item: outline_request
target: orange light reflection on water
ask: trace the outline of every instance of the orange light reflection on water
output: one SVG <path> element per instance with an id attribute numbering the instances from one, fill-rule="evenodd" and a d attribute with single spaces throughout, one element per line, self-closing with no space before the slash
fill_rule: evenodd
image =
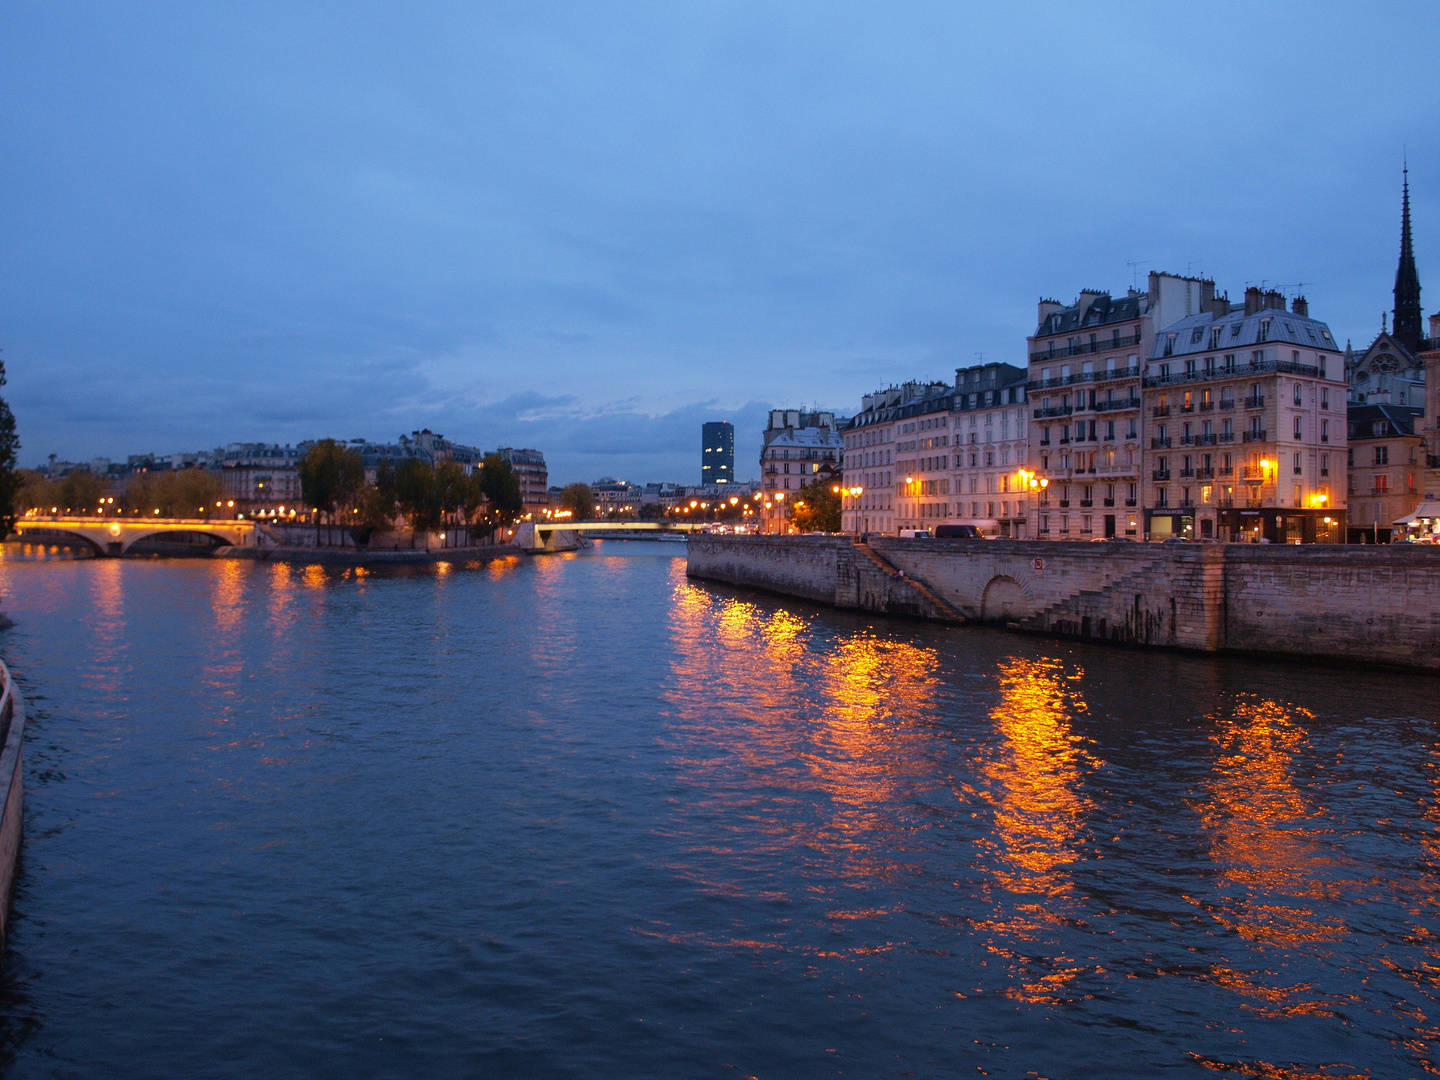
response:
<path id="1" fill-rule="evenodd" d="M 831 919 L 847 925 L 886 913 L 848 907 L 849 890 L 905 873 L 893 860 L 893 835 L 877 840 L 876 830 L 894 830 L 889 810 L 896 787 L 915 782 L 914 769 L 929 766 L 904 747 L 913 734 L 912 722 L 935 709 L 935 650 L 858 631 L 817 646 L 809 640 L 809 621 L 784 608 L 766 609 L 742 599 L 715 595 L 686 583 L 678 560 L 672 606 L 672 677 L 665 697 L 673 709 L 678 768 L 695 793 L 674 828 L 687 836 L 689 812 L 737 821 L 732 841 L 722 847 L 696 840 L 691 859 L 673 868 L 703 892 L 781 901 L 796 884 L 778 885 L 773 869 L 776 858 L 795 859 L 814 870 L 798 883 L 805 891 L 840 889 Z M 733 940 L 722 934 L 705 938 L 711 947 L 792 948 L 782 931 L 771 940 Z M 893 943 L 872 941 L 836 947 L 848 955 L 864 956 L 887 950 Z"/>
<path id="2" fill-rule="evenodd" d="M 1205 801 L 1197 807 L 1220 878 L 1217 893 L 1195 903 L 1234 937 L 1228 962 L 1211 965 L 1207 979 L 1250 1000 L 1246 1007 L 1268 1018 L 1315 1014 L 1332 1016 L 1358 999 L 1351 997 L 1319 996 L 1304 982 L 1288 985 L 1276 975 L 1288 953 L 1308 953 L 1324 957 L 1350 931 L 1336 909 L 1361 895 L 1363 882 L 1338 879 L 1335 872 L 1341 861 L 1322 822 L 1324 814 L 1297 785 L 1294 775 L 1296 760 L 1309 744 L 1304 724 L 1315 719 L 1307 710 L 1268 700 L 1247 700 L 1222 719 L 1212 739 L 1219 747 Z"/>
<path id="3" fill-rule="evenodd" d="M 1014 658 L 1001 666 L 998 676 L 999 699 L 991 713 L 998 741 L 989 759 L 980 767 L 983 783 L 963 789 L 963 801 L 985 803 L 993 817 L 994 831 L 979 841 L 982 865 L 995 884 L 989 890 L 997 915 L 976 925 L 988 950 L 1008 962 L 1012 981 L 1004 992 L 1019 1000 L 1032 1003 L 1062 1002 L 1076 994 L 1069 984 L 1096 966 L 1064 955 L 1055 940 L 1062 924 L 1078 906 L 1070 865 L 1083 856 L 1076 850 L 1092 805 L 1079 789 L 1087 772 L 1101 764 L 1087 752 L 1071 718 L 1087 709 L 1078 692 L 1079 671 L 1068 674 L 1058 660 Z"/>

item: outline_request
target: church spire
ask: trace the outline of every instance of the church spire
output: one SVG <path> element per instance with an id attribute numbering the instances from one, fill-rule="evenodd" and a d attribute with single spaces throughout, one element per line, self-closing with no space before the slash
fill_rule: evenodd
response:
<path id="1" fill-rule="evenodd" d="M 1405 167 L 1402 193 L 1402 227 L 1401 248 L 1394 289 L 1395 306 L 1392 335 L 1414 354 L 1418 352 L 1423 335 L 1421 327 L 1420 286 L 1413 256 L 1408 191 L 1408 162 Z"/>

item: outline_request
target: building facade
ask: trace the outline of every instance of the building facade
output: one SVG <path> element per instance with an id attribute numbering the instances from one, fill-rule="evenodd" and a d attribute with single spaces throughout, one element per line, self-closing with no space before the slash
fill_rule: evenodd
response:
<path id="1" fill-rule="evenodd" d="M 522 514 L 539 515 L 548 507 L 548 470 L 543 453 L 533 448 L 500 447 L 496 452 L 500 458 L 510 464 L 519 481 L 522 501 Z"/>
<path id="2" fill-rule="evenodd" d="M 1347 408 L 1348 436 L 1348 541 L 1354 543 L 1390 543 L 1395 523 L 1411 514 L 1421 505 L 1426 451 L 1423 436 L 1416 430 L 1424 410 L 1417 406 L 1351 403 Z"/>
<path id="3" fill-rule="evenodd" d="M 1216 302 L 1213 281 L 1152 272 L 1145 292 L 1132 289 L 1119 298 L 1098 290 L 1084 290 L 1068 308 L 1053 300 L 1040 300 L 1036 332 L 1028 338 L 1029 459 L 1038 484 L 1025 535 L 1035 539 L 1072 540 L 1117 536 L 1139 539 L 1144 531 L 1141 482 L 1143 464 L 1142 361 L 1152 347 L 1158 326 L 1207 309 Z"/>
<path id="4" fill-rule="evenodd" d="M 846 424 L 843 435 L 845 467 L 842 488 L 842 529 L 847 532 L 897 534 L 902 520 L 929 520 L 928 513 L 938 513 L 941 480 L 945 483 L 948 498 L 949 470 L 953 453 L 949 414 L 953 402 L 951 386 L 943 382 L 928 383 L 910 382 L 870 394 L 862 398 L 862 410 Z M 897 446 L 902 426 L 913 436 L 906 444 L 926 442 L 925 470 L 919 468 L 920 451 L 910 451 L 912 467 L 908 475 L 897 459 Z M 906 506 L 901 510 L 902 492 Z"/>
<path id="5" fill-rule="evenodd" d="M 299 462 L 302 455 L 301 447 L 286 445 L 258 443 L 235 443 L 226 447 L 220 465 L 219 474 L 228 500 L 234 500 L 236 513 L 279 512 L 281 507 L 298 508 L 301 501 Z"/>
<path id="6" fill-rule="evenodd" d="M 816 480 L 832 482 L 841 475 L 844 457 L 841 427 L 848 422 L 844 417 L 838 419 L 832 411 L 771 410 L 763 438 L 760 459 L 761 475 L 760 530 L 769 533 L 788 532 L 789 513 L 787 504 L 800 488 Z"/>
<path id="7" fill-rule="evenodd" d="M 1346 393 L 1342 355 L 1326 324 L 1310 318 L 1304 298 L 1297 297 L 1290 312 L 1281 293 L 1248 288 L 1243 305 L 1232 306 L 1218 297 L 1208 310 L 1170 324 L 1158 332 L 1147 357 L 1142 399 L 1147 421 L 1143 493 L 1146 537 L 1281 542 L 1343 542 L 1346 536 L 1346 486 L 1340 474 L 1346 460 Z"/>
<path id="8" fill-rule="evenodd" d="M 734 481 L 734 426 L 728 422 L 705 422 L 702 427 L 702 458 L 701 485 L 726 484 Z"/>

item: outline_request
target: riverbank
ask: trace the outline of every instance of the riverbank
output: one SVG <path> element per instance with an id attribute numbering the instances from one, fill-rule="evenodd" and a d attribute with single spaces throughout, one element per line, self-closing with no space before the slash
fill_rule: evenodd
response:
<path id="1" fill-rule="evenodd" d="M 1148 545 L 878 538 L 861 545 L 837 536 L 758 537 L 695 536 L 687 548 L 687 575 L 876 614 L 949 621 L 980 621 L 1025 631 L 1136 645 L 1377 664 L 1440 674 L 1440 549 L 1423 546 Z"/>
<path id="2" fill-rule="evenodd" d="M 409 564 L 430 564 L 444 562 L 484 562 L 523 555 L 524 551 L 513 545 L 506 544 L 447 548 L 375 550 L 358 548 L 296 547 L 223 547 L 214 551 L 213 558 L 246 560 L 265 562 L 278 561 L 350 566 Z"/>

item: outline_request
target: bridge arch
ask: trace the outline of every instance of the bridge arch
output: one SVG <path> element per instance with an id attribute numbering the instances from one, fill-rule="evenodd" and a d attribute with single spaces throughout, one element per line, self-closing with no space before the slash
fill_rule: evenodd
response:
<path id="1" fill-rule="evenodd" d="M 94 536 L 88 534 L 89 530 L 70 529 L 59 527 L 31 527 L 17 531 L 22 542 L 45 544 L 63 541 L 69 542 L 76 541 L 97 556 L 105 556 L 107 552 L 104 542 Z"/>

